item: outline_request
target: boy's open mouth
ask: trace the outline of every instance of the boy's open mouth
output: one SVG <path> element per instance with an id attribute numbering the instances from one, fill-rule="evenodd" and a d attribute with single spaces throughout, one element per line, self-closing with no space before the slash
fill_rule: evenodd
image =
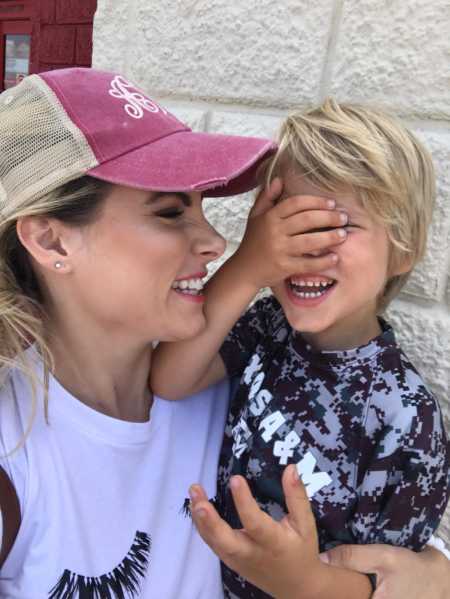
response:
<path id="1" fill-rule="evenodd" d="M 320 298 L 336 284 L 336 280 L 324 277 L 304 277 L 292 276 L 287 281 L 290 291 L 297 297 L 303 299 L 313 299 Z"/>

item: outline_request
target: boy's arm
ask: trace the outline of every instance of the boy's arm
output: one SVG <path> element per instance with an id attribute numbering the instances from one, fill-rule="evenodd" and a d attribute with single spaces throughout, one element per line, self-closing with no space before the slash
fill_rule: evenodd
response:
<path id="1" fill-rule="evenodd" d="M 355 505 L 349 527 L 357 544 L 373 543 L 397 545 L 419 551 L 440 523 L 448 502 L 450 491 L 449 483 L 450 449 L 446 436 L 442 415 L 434 398 L 430 395 L 417 375 L 398 376 L 400 390 L 395 389 L 396 382 L 389 381 L 389 389 L 378 392 L 372 399 L 366 418 L 366 435 L 361 437 L 361 458 L 357 475 L 359 485 L 356 490 L 359 498 Z"/>
<path id="2" fill-rule="evenodd" d="M 328 565 L 320 560 L 316 525 L 304 486 L 299 480 L 295 465 L 285 468 L 282 480 L 288 515 L 278 523 L 260 509 L 252 496 L 245 479 L 239 476 L 231 478 L 231 488 L 235 505 L 244 528 L 240 530 L 233 530 L 219 516 L 199 485 L 191 486 L 192 516 L 201 536 L 223 562 L 259 588 L 279 599 L 369 599 L 373 591 L 368 577 L 357 572 Z"/>
<path id="3" fill-rule="evenodd" d="M 226 376 L 225 366 L 219 354 L 219 350 L 225 338 L 260 288 L 272 285 L 297 272 L 318 272 L 335 264 L 337 256 L 332 252 L 316 257 L 310 254 L 341 243 L 345 238 L 345 232 L 342 228 L 346 221 L 341 212 L 333 210 L 334 203 L 324 198 L 308 196 L 295 196 L 274 205 L 282 189 L 280 180 L 276 179 L 268 189 L 261 192 L 250 215 L 245 236 L 238 250 L 219 270 L 206 286 L 204 311 L 206 323 L 204 330 L 192 339 L 178 342 L 162 343 L 154 350 L 150 382 L 154 393 L 169 399 L 177 399 L 205 388 Z"/>

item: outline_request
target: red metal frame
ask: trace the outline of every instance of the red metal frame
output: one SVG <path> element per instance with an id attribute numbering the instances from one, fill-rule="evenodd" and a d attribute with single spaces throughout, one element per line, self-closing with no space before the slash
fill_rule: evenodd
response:
<path id="1" fill-rule="evenodd" d="M 35 12 L 35 8 L 29 0 L 21 0 L 23 1 L 15 0 L 9 1 L 2 1 L 0 4 L 0 19 L 5 20 L 10 20 L 29 19 L 33 16 Z"/>
<path id="2" fill-rule="evenodd" d="M 1 21 L 0 24 L 0 89 L 2 92 L 4 88 L 5 70 L 5 53 L 6 35 L 11 34 L 27 34 L 31 36 L 33 27 L 31 22 L 27 21 Z"/>
<path id="3" fill-rule="evenodd" d="M 92 31 L 92 22 L 97 3 L 95 0 L 0 0 L 0 92 L 3 88 L 5 75 L 5 36 L 9 34 L 18 34 L 31 35 L 30 59 L 29 70 L 30 74 L 52 69 L 77 66 L 90 66 L 89 51 L 90 38 L 88 28 Z M 68 43 L 73 43 L 73 55 L 69 58 Z M 73 33 L 71 39 L 69 32 Z M 61 49 L 68 50 L 63 53 Z M 53 35 L 54 31 L 59 35 Z"/>

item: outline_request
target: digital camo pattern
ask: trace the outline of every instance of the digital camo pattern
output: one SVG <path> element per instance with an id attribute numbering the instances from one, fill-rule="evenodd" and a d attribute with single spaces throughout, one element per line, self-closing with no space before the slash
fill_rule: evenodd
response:
<path id="1" fill-rule="evenodd" d="M 239 321 L 220 350 L 230 377 L 240 377 L 240 382 L 230 409 L 219 469 L 220 511 L 233 528 L 241 527 L 227 485 L 231 475 L 239 473 L 246 477 L 261 507 L 278 520 L 286 513 L 281 484 L 281 475 L 286 463 L 296 463 L 311 500 L 318 527 L 321 551 L 343 543 L 387 543 L 419 550 L 437 527 L 445 510 L 449 494 L 449 448 L 439 407 L 414 368 L 396 344 L 393 330 L 382 321 L 383 333 L 367 345 L 351 351 L 315 353 L 289 325 L 276 298 L 270 297 L 257 302 Z M 227 597 L 268 597 L 223 566 L 225 593 Z"/>

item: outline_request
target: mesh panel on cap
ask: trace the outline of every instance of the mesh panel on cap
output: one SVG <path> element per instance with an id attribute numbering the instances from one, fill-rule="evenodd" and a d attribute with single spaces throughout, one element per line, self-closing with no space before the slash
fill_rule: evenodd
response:
<path id="1" fill-rule="evenodd" d="M 0 212 L 4 218 L 18 209 L 25 207 L 48 192 L 71 180 L 83 175 L 91 168 L 98 166 L 98 162 L 83 134 L 72 122 L 54 93 L 39 76 L 33 75 L 24 79 L 19 85 L 4 92 L 0 97 Z"/>

